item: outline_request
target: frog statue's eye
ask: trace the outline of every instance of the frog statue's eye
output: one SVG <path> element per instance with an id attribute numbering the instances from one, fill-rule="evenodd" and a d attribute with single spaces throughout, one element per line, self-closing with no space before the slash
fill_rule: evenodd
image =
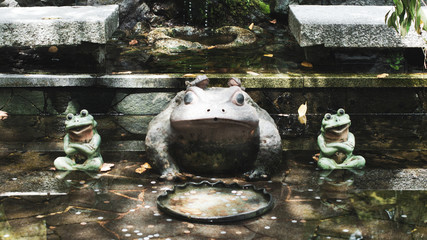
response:
<path id="1" fill-rule="evenodd" d="M 325 114 L 324 118 L 325 120 L 329 120 L 332 119 L 332 115 L 330 113 L 326 113 L 328 114 Z"/>
<path id="2" fill-rule="evenodd" d="M 80 116 L 83 117 L 85 117 L 89 115 L 88 111 L 85 109 L 84 109 L 80 112 Z"/>
<path id="3" fill-rule="evenodd" d="M 68 113 L 70 114 L 67 114 L 66 119 L 67 120 L 72 120 L 74 116 L 72 113 Z"/>
<path id="4" fill-rule="evenodd" d="M 243 105 L 245 101 L 245 97 L 244 96 L 241 92 L 237 92 L 233 97 L 232 102 L 233 100 L 233 103 L 239 106 L 242 106 Z"/>
<path id="5" fill-rule="evenodd" d="M 341 108 L 337 111 L 337 115 L 340 116 L 344 115 L 345 114 L 345 110 Z"/>
<path id="6" fill-rule="evenodd" d="M 189 91 L 185 94 L 184 99 L 184 103 L 187 105 L 191 103 L 196 99 L 196 95 L 193 93 L 195 92 Z"/>

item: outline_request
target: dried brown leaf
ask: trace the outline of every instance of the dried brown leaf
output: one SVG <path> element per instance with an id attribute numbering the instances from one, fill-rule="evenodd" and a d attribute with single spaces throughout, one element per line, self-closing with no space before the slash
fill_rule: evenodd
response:
<path id="1" fill-rule="evenodd" d="M 312 63 L 305 61 L 304 60 L 301 64 L 301 66 L 309 68 L 312 68 L 313 67 Z"/>

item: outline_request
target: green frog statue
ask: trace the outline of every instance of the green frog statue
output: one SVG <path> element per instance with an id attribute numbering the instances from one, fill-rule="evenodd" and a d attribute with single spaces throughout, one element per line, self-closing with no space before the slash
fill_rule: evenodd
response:
<path id="1" fill-rule="evenodd" d="M 318 162 L 318 166 L 323 169 L 353 169 L 364 168 L 366 160 L 361 156 L 352 155 L 355 145 L 355 137 L 349 130 L 351 123 L 349 115 L 345 113 L 345 110 L 341 108 L 334 114 L 326 113 L 322 121 L 321 132 L 317 140 L 320 150 L 320 154 Z"/>
<path id="2" fill-rule="evenodd" d="M 103 164 L 103 160 L 100 151 L 101 138 L 96 129 L 97 123 L 87 110 L 83 109 L 78 115 L 68 114 L 66 117 L 65 126 L 66 134 L 64 138 L 64 150 L 67 156 L 56 158 L 54 162 L 55 168 L 58 170 L 71 170 L 94 171 L 98 171 Z"/>

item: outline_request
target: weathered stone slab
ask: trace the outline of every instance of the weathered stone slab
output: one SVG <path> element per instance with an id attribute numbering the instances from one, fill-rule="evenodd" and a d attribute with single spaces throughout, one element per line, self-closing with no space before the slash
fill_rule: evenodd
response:
<path id="1" fill-rule="evenodd" d="M 104 6 L 48 7 L 0 8 L 0 32 L 2 33 L 0 39 L 0 46 L 39 46 L 62 45 L 75 45 L 84 42 L 89 42 L 101 44 L 105 44 L 108 39 L 116 29 L 119 23 L 119 9 L 118 5 L 108 5 Z"/>
<path id="2" fill-rule="evenodd" d="M 406 37 L 402 38 L 393 28 L 387 27 L 385 20 L 385 16 L 389 10 L 394 8 L 390 6 L 329 6 L 307 5 L 302 6 L 290 5 L 289 25 L 291 31 L 302 48 L 303 47 L 318 45 L 323 45 L 326 47 L 364 48 L 368 47 L 391 48 L 398 47 L 413 48 L 426 46 L 425 40 L 419 35 L 414 31 L 410 31 Z M 423 11 L 427 14 L 427 8 L 423 7 Z"/>

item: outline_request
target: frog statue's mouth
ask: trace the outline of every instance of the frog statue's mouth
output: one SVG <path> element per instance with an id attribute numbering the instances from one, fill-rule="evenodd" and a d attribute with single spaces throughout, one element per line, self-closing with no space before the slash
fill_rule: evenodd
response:
<path id="1" fill-rule="evenodd" d="M 68 129 L 68 133 L 70 138 L 72 142 L 88 142 L 92 139 L 93 135 L 93 126 L 92 124 L 88 124 L 88 125 L 79 126 L 72 128 Z"/>
<path id="2" fill-rule="evenodd" d="M 193 120 L 177 121 L 172 121 L 172 127 L 179 133 L 180 137 L 183 137 L 188 140 L 192 140 L 206 142 L 226 142 L 231 141 L 233 142 L 237 140 L 242 142 L 247 141 L 253 138 L 256 133 L 256 129 L 258 124 L 258 121 L 249 122 L 232 120 L 223 118 L 213 117 L 215 118 Z"/>
<path id="3" fill-rule="evenodd" d="M 349 130 L 350 124 L 346 124 L 335 127 L 327 128 L 326 127 L 325 133 L 325 137 L 328 143 L 329 142 L 342 142 L 347 141 Z"/>

